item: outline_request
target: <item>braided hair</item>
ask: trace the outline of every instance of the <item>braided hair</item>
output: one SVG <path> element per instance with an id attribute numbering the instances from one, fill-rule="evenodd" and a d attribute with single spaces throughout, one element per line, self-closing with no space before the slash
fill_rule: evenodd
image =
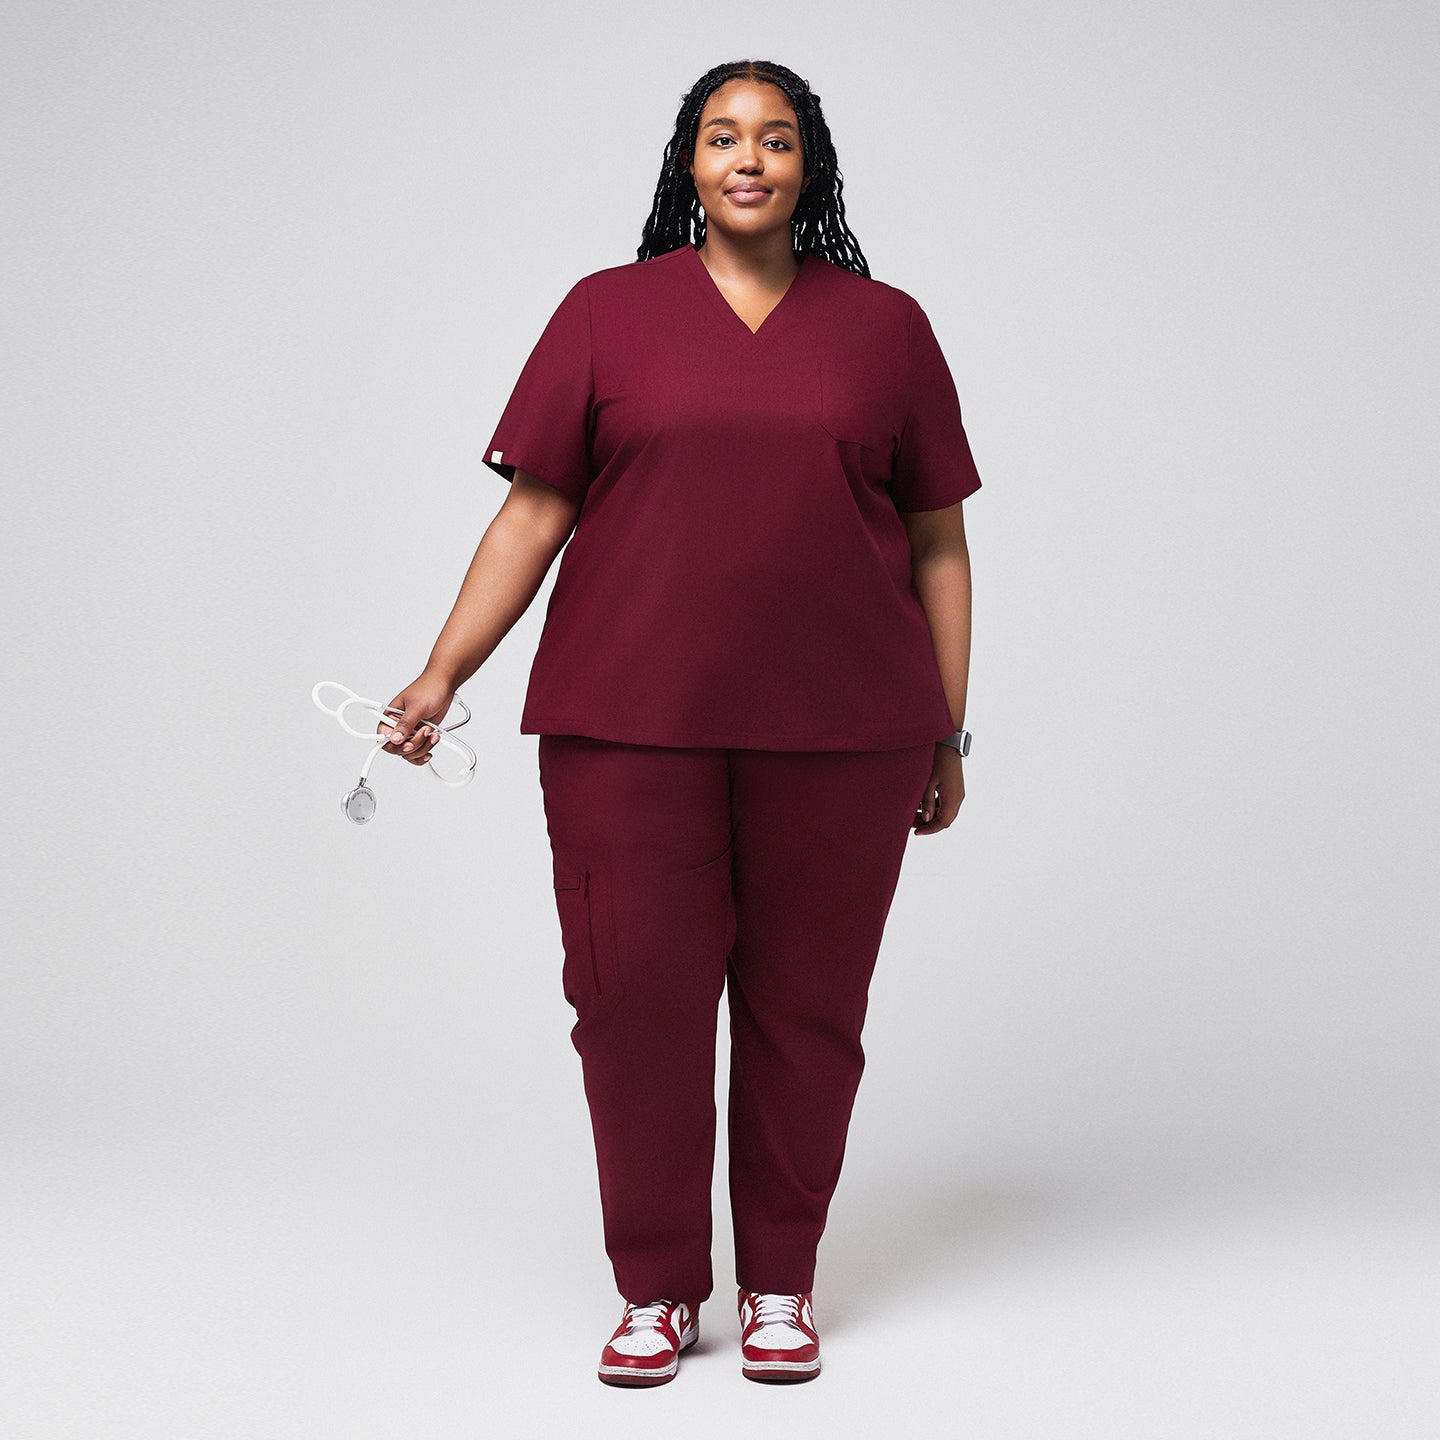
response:
<path id="1" fill-rule="evenodd" d="M 706 217 L 688 167 L 694 152 L 701 114 L 708 97 L 724 83 L 739 78 L 773 84 L 785 94 L 796 114 L 810 183 L 801 191 L 791 218 L 792 243 L 797 253 L 812 253 L 869 278 L 869 265 L 845 219 L 842 176 L 819 97 L 801 77 L 779 63 L 760 60 L 739 60 L 718 65 L 700 77 L 682 99 L 673 134 L 665 148 L 661 173 L 636 260 L 648 260 L 692 242 L 698 247 L 705 241 Z"/>

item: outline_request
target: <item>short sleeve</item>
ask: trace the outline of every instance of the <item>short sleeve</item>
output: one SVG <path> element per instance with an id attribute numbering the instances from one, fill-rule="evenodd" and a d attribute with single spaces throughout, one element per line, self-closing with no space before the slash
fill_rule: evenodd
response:
<path id="1" fill-rule="evenodd" d="M 593 401 L 593 375 L 589 299 L 586 279 L 573 285 L 551 317 L 525 363 L 486 450 L 484 464 L 511 482 L 518 467 L 575 501 L 582 502 L 591 480 L 590 430 Z"/>
<path id="2" fill-rule="evenodd" d="M 892 467 L 891 494 L 896 507 L 901 512 L 941 509 L 959 502 L 980 488 L 981 483 L 962 421 L 960 404 L 951 372 L 924 310 L 912 298 L 904 421 Z"/>

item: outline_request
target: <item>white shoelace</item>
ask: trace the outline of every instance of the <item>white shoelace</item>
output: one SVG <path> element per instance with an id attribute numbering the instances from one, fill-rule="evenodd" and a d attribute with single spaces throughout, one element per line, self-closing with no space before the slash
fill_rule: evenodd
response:
<path id="1" fill-rule="evenodd" d="M 799 1329 L 798 1321 L 801 1298 L 798 1294 L 787 1295 L 764 1293 L 755 1296 L 755 1317 L 760 1327 L 770 1324 L 784 1323 Z"/>
<path id="2" fill-rule="evenodd" d="M 667 1300 L 661 1300 L 649 1305 L 641 1306 L 627 1303 L 624 1319 L 627 1331 L 643 1328 L 659 1329 L 663 1312 L 673 1303 Z"/>

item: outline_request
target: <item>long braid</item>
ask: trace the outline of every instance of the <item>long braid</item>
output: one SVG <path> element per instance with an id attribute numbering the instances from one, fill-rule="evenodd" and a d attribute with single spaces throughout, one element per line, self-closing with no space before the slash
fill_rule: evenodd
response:
<path id="1" fill-rule="evenodd" d="M 743 78 L 773 84 L 784 92 L 796 113 L 804 158 L 811 182 L 800 194 L 791 220 L 792 242 L 797 253 L 812 253 L 869 278 L 869 266 L 844 216 L 843 179 L 819 97 L 799 75 L 776 62 L 742 59 L 720 65 L 705 73 L 682 99 L 672 135 L 666 147 L 651 212 L 643 230 L 637 258 L 643 262 L 693 241 L 698 247 L 704 243 L 707 219 L 687 166 L 693 154 L 701 114 L 710 95 L 728 80 Z"/>

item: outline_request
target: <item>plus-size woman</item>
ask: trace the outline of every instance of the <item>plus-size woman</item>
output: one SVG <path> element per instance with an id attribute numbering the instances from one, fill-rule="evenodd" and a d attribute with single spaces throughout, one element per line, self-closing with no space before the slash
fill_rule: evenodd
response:
<path id="1" fill-rule="evenodd" d="M 421 676 L 391 702 L 404 710 L 387 747 L 423 764 L 436 721 L 533 599 L 556 554 L 565 546 L 529 682 L 520 732 L 535 734 L 563 949 L 561 972 L 592 1121 L 605 1240 L 626 1311 L 601 1354 L 600 1379 L 633 1386 L 667 1382 L 698 1333 L 697 1308 L 712 1293 L 715 1019 L 722 993 L 730 1014 L 729 1173 L 743 1374 L 758 1380 L 808 1380 L 820 1369 L 812 1294 L 816 1260 L 864 1061 L 861 1038 L 869 984 L 908 838 L 947 829 L 962 802 L 971 589 L 961 501 L 980 487 L 951 374 L 923 309 L 906 293 L 873 278 L 845 219 L 836 156 L 816 93 L 784 66 L 747 60 L 708 71 L 684 98 L 636 261 L 587 273 L 562 299 L 525 364 L 486 450 L 485 464 L 512 483 Z"/>

